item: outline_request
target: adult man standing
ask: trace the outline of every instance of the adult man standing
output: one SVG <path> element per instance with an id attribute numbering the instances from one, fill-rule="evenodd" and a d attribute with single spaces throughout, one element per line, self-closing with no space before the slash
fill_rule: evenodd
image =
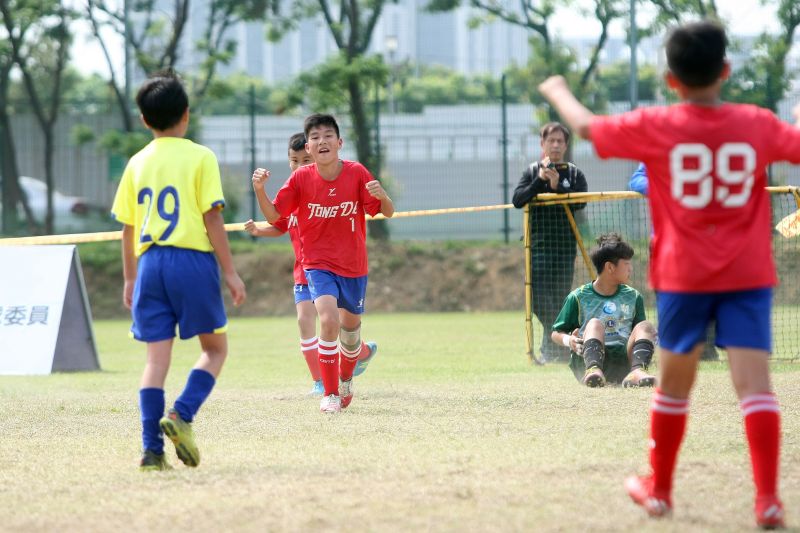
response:
<path id="1" fill-rule="evenodd" d="M 550 331 L 567 295 L 571 291 L 576 253 L 576 240 L 563 205 L 539 206 L 531 205 L 529 218 L 531 241 L 531 272 L 532 310 L 544 328 L 540 347 L 542 361 L 569 361 L 569 353 L 565 348 L 556 345 L 549 340 Z M 556 193 L 587 192 L 587 183 L 584 175 L 574 164 L 564 160 L 570 137 L 569 129 L 557 122 L 549 122 L 540 129 L 540 145 L 542 149 L 542 159 L 531 164 L 524 172 L 514 192 L 512 202 L 515 207 L 521 208 L 533 200 L 538 194 L 547 192 Z M 584 209 L 585 204 L 572 204 L 567 207 L 573 211 Z"/>

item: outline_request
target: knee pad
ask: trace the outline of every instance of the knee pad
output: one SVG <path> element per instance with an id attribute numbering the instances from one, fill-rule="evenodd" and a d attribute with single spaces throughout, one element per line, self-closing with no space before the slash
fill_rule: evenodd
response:
<path id="1" fill-rule="evenodd" d="M 361 342 L 361 327 L 360 325 L 351 331 L 341 326 L 339 336 L 340 342 L 345 349 L 350 352 L 354 352 L 360 348 Z"/>

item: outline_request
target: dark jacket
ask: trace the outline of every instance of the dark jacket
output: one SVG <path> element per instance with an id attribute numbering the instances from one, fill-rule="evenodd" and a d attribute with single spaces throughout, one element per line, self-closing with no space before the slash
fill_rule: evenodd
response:
<path id="1" fill-rule="evenodd" d="M 556 253 L 560 255 L 575 256 L 575 238 L 570 225 L 563 204 L 547 206 L 531 206 L 529 222 L 531 226 L 531 252 Z M 571 163 L 558 164 L 557 168 L 560 177 L 557 189 L 553 190 L 547 180 L 538 179 L 539 162 L 534 162 L 524 171 L 513 195 L 512 202 L 515 207 L 522 208 L 540 193 L 562 193 L 587 192 L 588 187 L 586 179 L 581 170 Z M 576 204 L 568 204 L 572 212 L 585 208 L 585 202 Z"/>

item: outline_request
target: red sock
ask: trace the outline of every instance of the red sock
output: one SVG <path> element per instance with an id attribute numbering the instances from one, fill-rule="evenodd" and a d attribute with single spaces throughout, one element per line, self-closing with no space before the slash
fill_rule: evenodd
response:
<path id="1" fill-rule="evenodd" d="M 651 406 L 651 423 L 650 462 L 653 473 L 653 488 L 655 496 L 670 499 L 673 475 L 679 449 L 685 431 L 688 409 L 688 399 L 682 400 L 669 397 L 663 394 L 660 389 L 656 389 L 653 396 Z"/>
<path id="2" fill-rule="evenodd" d="M 338 395 L 339 383 L 338 371 L 339 363 L 339 354 L 338 341 L 327 341 L 319 339 L 318 347 L 319 359 L 319 368 L 326 396 L 333 394 Z"/>
<path id="3" fill-rule="evenodd" d="M 753 474 L 757 497 L 775 497 L 777 493 L 777 483 L 780 449 L 780 408 L 773 393 L 764 393 L 747 396 L 740 401 L 740 407 L 743 417 L 746 435 L 750 451 Z"/>
<path id="4" fill-rule="evenodd" d="M 364 344 L 363 341 L 357 352 L 351 352 L 342 346 L 341 351 L 342 359 L 341 357 L 339 374 L 342 381 L 347 381 L 352 379 L 354 369 L 358 361 L 360 352 L 363 351 Z"/>
<path id="5" fill-rule="evenodd" d="M 318 337 L 315 336 L 309 339 L 301 339 L 301 350 L 313 380 L 318 382 L 320 379 L 319 359 L 318 352 Z"/>

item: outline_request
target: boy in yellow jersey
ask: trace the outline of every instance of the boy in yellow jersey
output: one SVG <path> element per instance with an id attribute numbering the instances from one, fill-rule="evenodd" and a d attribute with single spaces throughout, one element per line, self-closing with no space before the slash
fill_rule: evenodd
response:
<path id="1" fill-rule="evenodd" d="M 241 304 L 246 296 L 245 287 L 233 264 L 221 211 L 224 203 L 218 164 L 213 151 L 184 138 L 189 124 L 188 97 L 180 80 L 169 71 L 156 74 L 143 83 L 136 97 L 142 121 L 153 132 L 154 140 L 131 158 L 120 182 L 112 208 L 112 215 L 124 225 L 122 241 L 124 283 L 123 302 L 132 312 L 132 337 L 147 343 L 147 359 L 140 385 L 140 406 L 142 425 L 143 453 L 140 470 L 165 470 L 171 468 L 164 455 L 162 430 L 171 440 L 182 463 L 194 467 L 200 462 L 190 423 L 211 391 L 227 355 L 227 319 L 221 295 L 219 265 L 235 306 Z M 177 326 L 182 339 L 199 336 L 202 352 L 173 408 L 165 415 L 164 386 Z"/>

